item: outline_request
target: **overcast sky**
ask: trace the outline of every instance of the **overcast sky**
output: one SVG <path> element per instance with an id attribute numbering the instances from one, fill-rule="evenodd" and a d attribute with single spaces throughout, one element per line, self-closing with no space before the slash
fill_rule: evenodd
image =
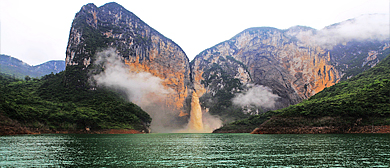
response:
<path id="1" fill-rule="evenodd" d="M 117 0 L 116 2 L 135 14 L 142 20 L 165 36 L 176 42 L 186 53 L 191 61 L 200 52 L 232 37 L 247 28 L 268 26 L 280 29 L 285 29 L 297 25 L 308 26 L 319 30 L 326 26 L 365 14 L 381 13 L 389 14 L 390 0 L 269 0 L 172 0 Z M 67 1 L 17 0 L 0 0 L 0 18 L 1 34 L 0 53 L 13 56 L 31 65 L 36 65 L 51 60 L 64 60 L 70 28 L 75 15 L 84 4 L 93 3 L 99 7 L 110 1 L 101 1 L 71 0 Z"/>

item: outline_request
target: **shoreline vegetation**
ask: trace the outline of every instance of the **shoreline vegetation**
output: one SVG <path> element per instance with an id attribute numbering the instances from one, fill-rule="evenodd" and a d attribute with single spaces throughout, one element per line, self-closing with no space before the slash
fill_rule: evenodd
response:
<path id="1" fill-rule="evenodd" d="M 90 128 L 86 127 L 85 129 L 65 130 L 57 130 L 46 128 L 36 128 L 25 126 L 24 126 L 18 122 L 11 119 L 0 114 L 0 136 L 11 135 L 33 134 L 140 134 L 147 133 L 149 132 L 143 130 L 127 129 L 105 129 L 91 130 Z"/>
<path id="2" fill-rule="evenodd" d="M 390 133 L 390 125 L 385 125 L 381 126 L 358 126 L 348 129 L 345 130 L 344 128 L 336 127 L 331 127 L 327 126 L 319 127 L 310 126 L 298 127 L 272 127 L 274 128 L 260 127 L 256 128 L 252 131 L 244 130 L 216 130 L 212 133 L 240 133 L 261 134 L 371 134 L 369 133 L 377 134 L 375 133 L 382 134 L 386 133 L 384 134 Z"/>
<path id="3" fill-rule="evenodd" d="M 283 127 L 267 128 L 261 127 L 257 128 L 250 133 L 253 134 L 340 134 L 361 133 L 390 133 L 390 125 L 385 125 L 383 126 L 358 126 L 345 130 L 343 128 L 335 127 L 330 127 L 326 126 L 322 127 L 312 127 L 308 126 L 302 127 Z"/>

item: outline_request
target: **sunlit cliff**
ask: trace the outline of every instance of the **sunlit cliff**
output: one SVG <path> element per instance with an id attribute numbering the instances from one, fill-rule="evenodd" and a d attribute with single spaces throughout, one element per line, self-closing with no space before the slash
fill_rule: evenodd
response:
<path id="1" fill-rule="evenodd" d="M 370 39 L 364 40 L 346 39 L 341 43 L 329 44 L 325 45 L 316 41 L 319 41 L 328 38 L 332 39 L 337 37 L 317 37 L 322 32 L 308 27 L 296 26 L 285 30 L 269 27 L 249 28 L 238 34 L 229 40 L 220 43 L 198 54 L 191 63 L 194 77 L 194 85 L 197 90 L 201 90 L 203 95 L 203 99 L 209 99 L 204 101 L 203 107 L 209 109 L 211 113 L 219 113 L 218 109 L 222 108 L 226 111 L 233 113 L 236 109 L 233 104 L 221 103 L 221 99 L 227 99 L 242 92 L 246 92 L 248 84 L 262 85 L 271 88 L 273 93 L 278 95 L 279 97 L 273 109 L 280 109 L 300 102 L 304 99 L 307 99 L 326 88 L 338 83 L 340 80 L 348 78 L 373 66 L 389 52 L 387 41 L 382 39 Z M 240 109 L 245 113 L 256 114 L 261 110 L 270 110 L 266 108 L 254 109 L 249 106 L 244 106 Z M 331 31 L 338 26 L 333 26 L 326 29 L 326 31 Z M 210 98 L 214 104 L 210 103 Z M 380 57 L 377 56 L 379 52 Z"/>
<path id="2" fill-rule="evenodd" d="M 122 57 L 129 70 L 133 72 L 147 72 L 163 80 L 163 85 L 173 90 L 164 103 L 182 115 L 186 114 L 184 107 L 184 101 L 187 96 L 190 82 L 190 75 L 189 62 L 187 57 L 180 47 L 171 40 L 165 37 L 150 27 L 136 16 L 119 5 L 115 3 L 109 3 L 99 8 L 92 4 L 85 5 L 76 16 L 75 20 L 72 25 L 67 51 L 66 65 L 84 65 L 86 69 L 90 64 L 94 62 L 94 56 L 95 50 L 87 51 L 92 48 L 101 49 L 108 47 L 114 47 Z"/>

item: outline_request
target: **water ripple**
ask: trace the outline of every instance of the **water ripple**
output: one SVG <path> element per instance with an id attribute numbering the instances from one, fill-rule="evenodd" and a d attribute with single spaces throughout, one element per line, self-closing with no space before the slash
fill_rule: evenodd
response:
<path id="1" fill-rule="evenodd" d="M 262 135 L 240 134 L 146 134 L 124 135 L 65 135 L 58 134 L 54 135 L 25 135 L 0 137 L 0 167 L 132 167 L 385 167 L 390 165 L 390 134 L 345 134 L 309 135 Z"/>

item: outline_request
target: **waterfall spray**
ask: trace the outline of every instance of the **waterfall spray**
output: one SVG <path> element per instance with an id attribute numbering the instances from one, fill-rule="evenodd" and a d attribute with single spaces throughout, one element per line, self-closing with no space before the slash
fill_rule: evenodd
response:
<path id="1" fill-rule="evenodd" d="M 203 126 L 202 115 L 201 107 L 199 103 L 199 99 L 195 91 L 194 90 L 192 94 L 191 105 L 190 120 L 188 124 L 188 128 L 191 130 L 195 131 L 200 132 L 204 130 Z"/>

